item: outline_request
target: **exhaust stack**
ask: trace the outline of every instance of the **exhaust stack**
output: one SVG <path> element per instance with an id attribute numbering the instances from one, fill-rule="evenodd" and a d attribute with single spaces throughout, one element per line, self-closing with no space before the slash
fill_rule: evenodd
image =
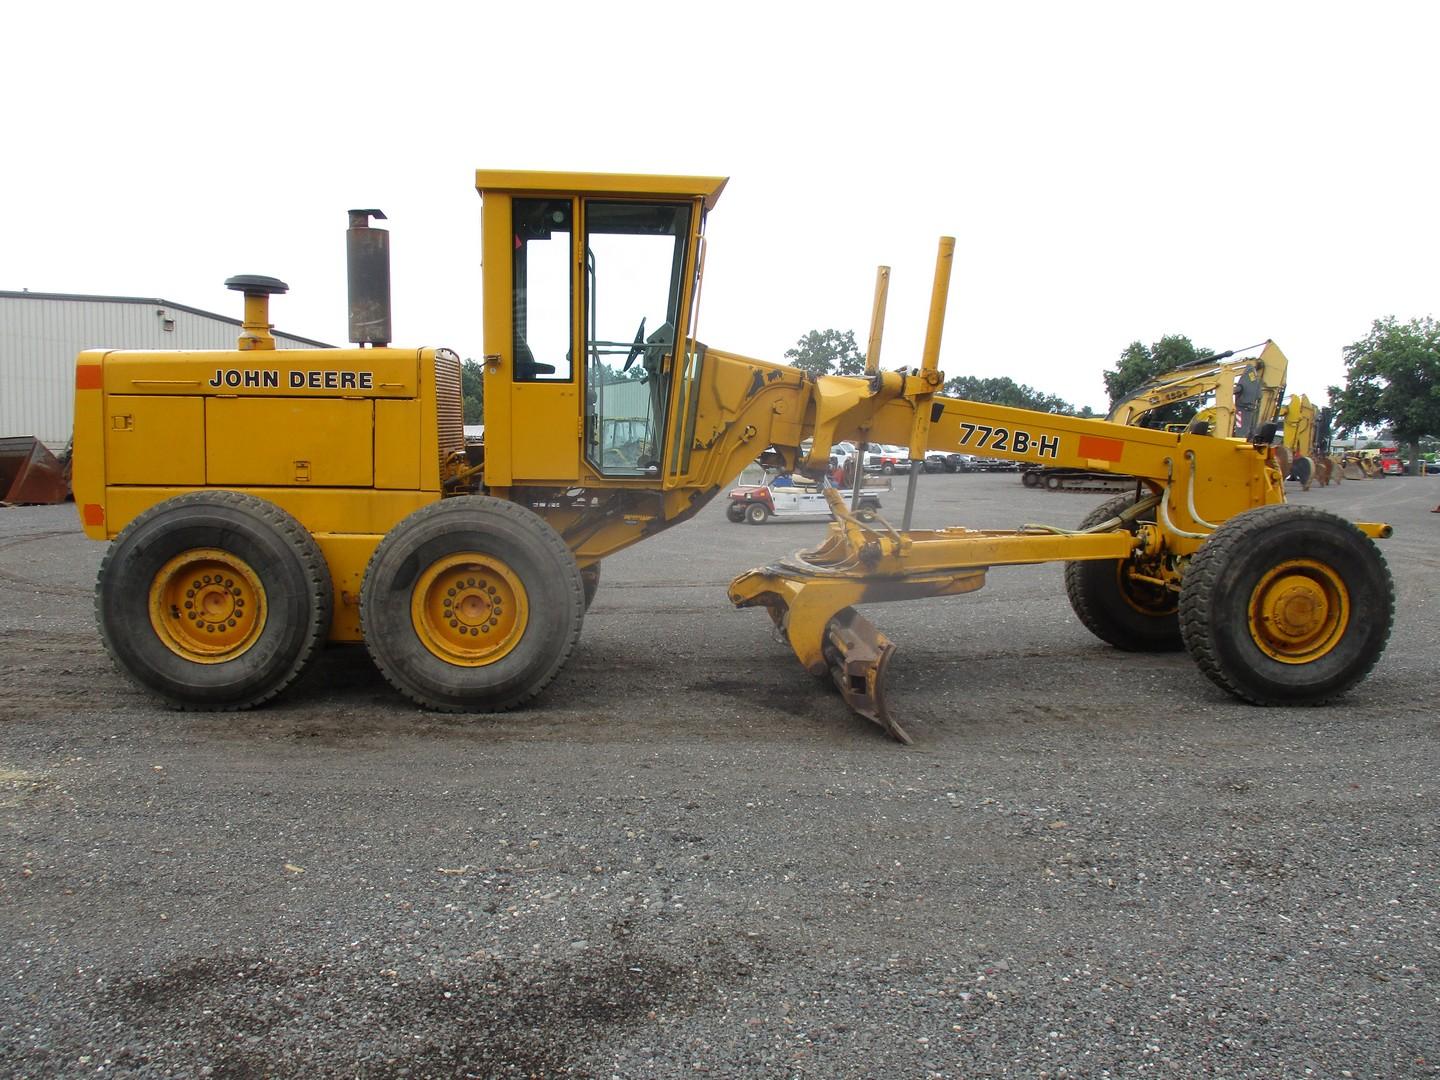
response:
<path id="1" fill-rule="evenodd" d="M 272 294 L 282 294 L 288 291 L 288 285 L 276 278 L 258 275 L 237 275 L 226 280 L 225 285 L 231 290 L 243 292 L 245 299 L 242 331 L 237 343 L 237 348 L 242 351 L 263 350 L 275 350 L 275 345 L 268 310 L 268 297 Z"/>
<path id="2" fill-rule="evenodd" d="M 387 230 L 370 226 L 369 219 L 386 220 L 386 215 L 378 209 L 351 209 L 349 213 L 349 227 L 347 231 L 347 263 L 349 306 L 349 340 L 361 346 L 387 346 L 391 340 L 391 312 L 389 234 Z"/>

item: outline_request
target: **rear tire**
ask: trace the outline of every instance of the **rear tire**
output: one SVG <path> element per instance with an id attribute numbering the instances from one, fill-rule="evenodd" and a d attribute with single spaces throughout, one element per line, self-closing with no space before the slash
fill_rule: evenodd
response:
<path id="1" fill-rule="evenodd" d="M 770 515 L 767 507 L 759 503 L 750 503 L 745 510 L 745 517 L 748 522 L 753 525 L 759 525 L 764 524 Z"/>
<path id="2" fill-rule="evenodd" d="M 98 574 L 95 604 L 97 620 L 106 649 L 123 674 L 173 707 L 188 710 L 243 710 L 277 696 L 301 675 L 324 641 L 331 622 L 333 589 L 327 564 L 313 536 L 287 512 L 259 498 L 230 491 L 198 491 L 168 499 L 135 518 L 112 543 Z"/>
<path id="3" fill-rule="evenodd" d="M 581 573 L 561 536 L 537 514 L 515 504 L 484 495 L 450 498 L 418 510 L 395 526 L 377 547 L 366 570 L 361 592 L 361 620 L 367 646 L 379 669 L 397 690 L 423 707 L 452 712 L 502 711 L 521 705 L 539 693 L 563 667 L 580 635 L 586 594 Z"/>
<path id="4" fill-rule="evenodd" d="M 1116 647 L 1131 652 L 1156 652 L 1177 651 L 1183 646 L 1178 619 L 1178 601 L 1173 591 L 1132 580 L 1129 559 L 1067 562 L 1065 569 L 1066 592 L 1075 614 L 1094 635 Z M 1112 498 L 1098 507 L 1081 522 L 1080 530 L 1088 529 L 1116 516 L 1140 499 L 1132 492 Z M 1133 522 L 1129 531 L 1135 534 L 1136 526 Z"/>
<path id="5" fill-rule="evenodd" d="M 1385 649 L 1394 617 L 1394 587 L 1387 565 L 1377 546 L 1353 524 L 1314 507 L 1280 504 L 1248 510 L 1223 523 L 1192 558 L 1181 591 L 1180 624 L 1185 644 L 1206 676 L 1231 694 L 1255 704 L 1320 704 L 1346 693 L 1370 672 Z"/>

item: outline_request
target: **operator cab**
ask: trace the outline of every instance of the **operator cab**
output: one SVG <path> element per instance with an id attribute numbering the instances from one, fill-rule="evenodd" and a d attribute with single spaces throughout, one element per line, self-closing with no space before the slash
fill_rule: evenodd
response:
<path id="1" fill-rule="evenodd" d="M 698 403 L 694 390 L 704 356 L 692 340 L 704 217 L 725 183 L 722 179 L 575 174 L 479 172 L 476 184 L 484 199 L 486 335 L 486 478 L 489 486 L 637 480 L 649 482 L 682 471 L 689 452 L 681 439 L 666 440 L 666 431 L 685 431 Z"/>

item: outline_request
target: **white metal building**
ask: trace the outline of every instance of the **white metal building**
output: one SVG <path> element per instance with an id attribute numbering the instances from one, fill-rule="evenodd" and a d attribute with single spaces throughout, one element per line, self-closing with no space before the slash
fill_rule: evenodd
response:
<path id="1" fill-rule="evenodd" d="M 86 348 L 149 349 L 235 349 L 241 321 L 159 298 L 151 298 L 0 291 L 0 436 L 35 436 L 52 447 L 61 448 L 70 440 L 73 427 L 74 366 L 77 353 Z M 275 331 L 276 348 L 330 347 L 325 343 Z"/>

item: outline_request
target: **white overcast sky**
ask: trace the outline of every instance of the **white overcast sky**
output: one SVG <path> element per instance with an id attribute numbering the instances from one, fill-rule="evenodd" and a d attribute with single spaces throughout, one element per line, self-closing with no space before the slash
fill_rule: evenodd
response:
<path id="1" fill-rule="evenodd" d="M 276 275 L 292 287 L 271 309 L 279 329 L 340 344 L 345 337 L 344 231 L 348 207 L 382 207 L 391 219 L 396 343 L 445 345 L 473 358 L 482 354 L 477 167 L 685 173 L 732 178 L 708 225 L 710 248 L 699 336 L 713 346 L 775 360 L 810 328 L 867 330 L 876 264 L 894 267 L 882 366 L 918 363 L 938 236 L 959 240 L 941 363 L 947 374 L 1006 375 L 1079 404 L 1105 405 L 1101 375 L 1127 343 L 1179 332 L 1217 350 L 1274 338 L 1291 359 L 1290 390 L 1319 397 L 1344 375 L 1340 352 L 1378 317 L 1436 314 L 1440 275 L 1437 211 L 1440 3 L 783 3 L 305 3 L 279 4 L 19 4 L 7 8 L 0 85 L 6 105 L 0 288 L 154 296 L 238 316 L 241 303 L 221 283 L 238 272 Z"/>

